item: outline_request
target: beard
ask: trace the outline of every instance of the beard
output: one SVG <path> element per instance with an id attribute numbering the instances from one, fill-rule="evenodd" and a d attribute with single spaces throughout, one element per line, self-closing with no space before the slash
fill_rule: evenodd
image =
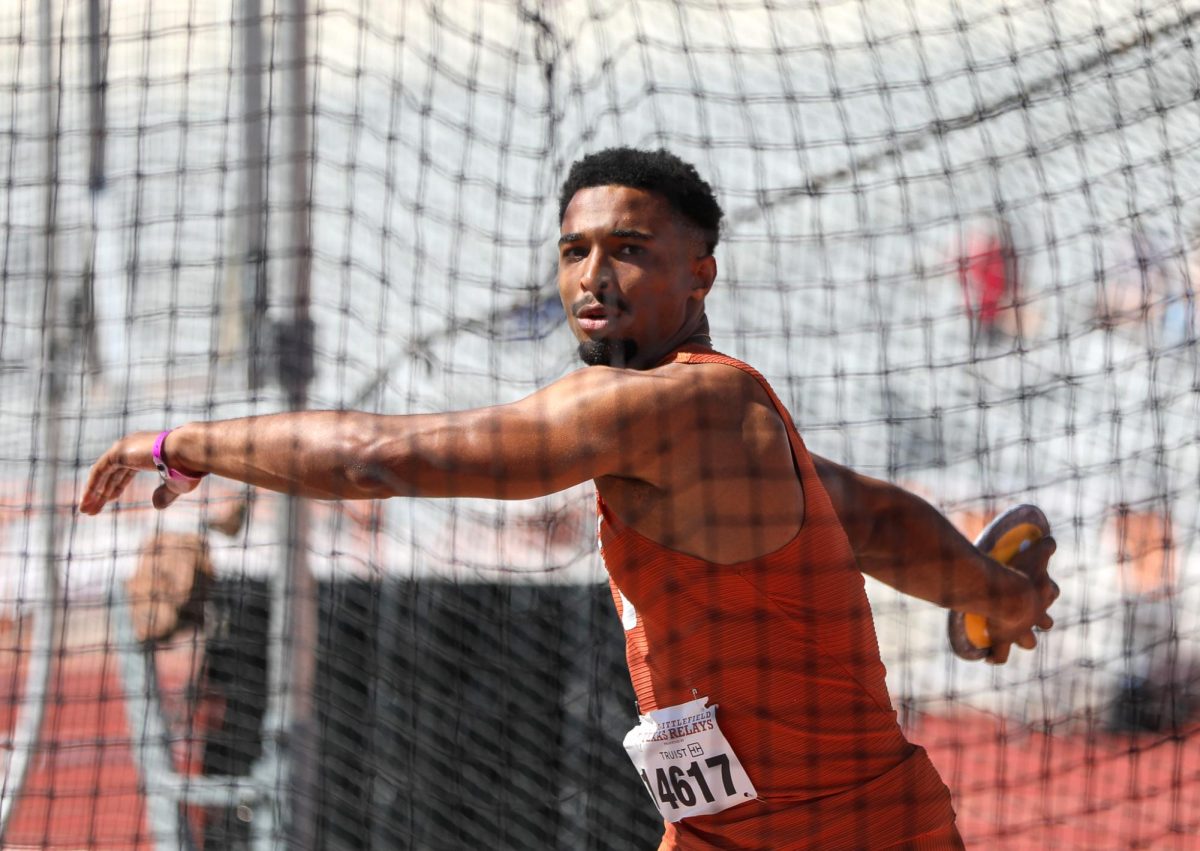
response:
<path id="1" fill-rule="evenodd" d="M 628 367 L 637 355 L 638 347 L 636 341 L 625 339 L 602 339 L 582 341 L 578 346 L 578 354 L 581 360 L 588 366 Z"/>

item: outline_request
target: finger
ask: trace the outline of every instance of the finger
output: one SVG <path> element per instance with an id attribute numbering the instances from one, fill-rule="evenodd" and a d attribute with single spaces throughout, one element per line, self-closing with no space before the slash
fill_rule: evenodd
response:
<path id="1" fill-rule="evenodd" d="M 1045 536 L 1029 543 L 1009 562 L 1008 566 L 1022 573 L 1030 579 L 1039 590 L 1049 582 L 1048 563 L 1058 547 L 1056 542 L 1051 536 Z"/>
<path id="2" fill-rule="evenodd" d="M 84 486 L 85 499 L 98 489 L 98 482 L 100 478 L 108 468 L 103 459 L 100 459 L 90 470 Z"/>
<path id="3" fill-rule="evenodd" d="M 1032 630 L 1027 631 L 1017 638 L 1016 644 L 1023 649 L 1028 650 L 1034 650 L 1037 644 L 1037 640 Z"/>
<path id="4" fill-rule="evenodd" d="M 117 472 L 117 468 L 102 459 L 91 469 L 85 488 L 86 497 L 104 499 L 108 489 L 110 479 Z"/>
<path id="5" fill-rule="evenodd" d="M 989 664 L 1000 665 L 1006 663 L 1010 654 L 1011 642 L 998 642 L 992 645 L 990 654 L 986 658 Z"/>
<path id="6" fill-rule="evenodd" d="M 1033 542 L 1022 554 L 1027 556 L 1027 560 L 1023 563 L 1040 574 L 1045 575 L 1049 560 L 1057 550 L 1057 544 L 1054 538 L 1050 536 L 1045 536 Z"/>
<path id="7" fill-rule="evenodd" d="M 78 511 L 84 514 L 91 515 L 97 513 L 98 509 L 95 498 L 89 494 L 85 493 L 78 504 Z"/>
<path id="8" fill-rule="evenodd" d="M 86 514 L 94 514 L 98 509 L 96 504 L 98 499 L 89 486 L 85 486 L 84 491 L 79 501 L 78 510 Z"/>
<path id="9" fill-rule="evenodd" d="M 115 471 L 106 478 L 101 494 L 105 502 L 110 502 L 116 500 L 125 490 L 136 474 L 133 470 L 120 469 Z"/>
<path id="10" fill-rule="evenodd" d="M 81 510 L 88 514 L 95 514 L 102 510 L 105 504 L 118 498 L 124 491 L 136 473 L 132 470 L 109 467 L 96 481 L 85 495 L 80 505 Z"/>
<path id="11" fill-rule="evenodd" d="M 168 488 L 166 484 L 161 484 L 153 493 L 152 498 L 152 502 L 155 508 L 159 510 L 163 510 L 169 506 L 177 499 L 180 494 Z"/>
<path id="12" fill-rule="evenodd" d="M 1036 623 L 1039 628 L 1047 631 L 1053 628 L 1054 624 L 1054 619 L 1047 614 L 1043 614 Z"/>

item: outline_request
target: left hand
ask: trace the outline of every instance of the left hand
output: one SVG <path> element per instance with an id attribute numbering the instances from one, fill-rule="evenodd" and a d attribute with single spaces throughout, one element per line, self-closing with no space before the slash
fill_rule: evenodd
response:
<path id="1" fill-rule="evenodd" d="M 156 472 L 152 455 L 158 431 L 133 432 L 118 440 L 99 458 L 90 471 L 79 505 L 79 512 L 89 515 L 98 514 L 106 504 L 119 498 L 138 472 L 147 471 Z M 196 489 L 198 481 L 186 482 L 172 479 L 168 482 L 163 482 L 155 489 L 152 499 L 154 507 L 160 510 L 170 505 L 181 495 Z"/>
<path id="2" fill-rule="evenodd" d="M 1038 642 L 1033 629 L 1050 630 L 1054 622 L 1047 611 L 1060 594 L 1059 586 L 1049 577 L 1048 564 L 1057 547 L 1053 537 L 1047 536 L 1038 540 L 1014 557 L 1006 568 L 1022 574 L 1026 584 L 1025 593 L 1009 601 L 1002 612 L 992 614 L 987 621 L 988 633 L 992 641 L 987 661 L 993 664 L 1004 664 L 1008 659 L 1013 644 L 1027 650 L 1033 650 Z"/>

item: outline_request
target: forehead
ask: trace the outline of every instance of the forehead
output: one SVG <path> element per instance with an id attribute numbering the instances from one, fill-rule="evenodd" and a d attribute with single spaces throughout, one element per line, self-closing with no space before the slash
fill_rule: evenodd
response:
<path id="1" fill-rule="evenodd" d="M 676 218 L 668 202 L 659 195 L 648 191 L 619 185 L 585 187 L 574 194 L 565 211 L 561 227 L 563 233 L 582 232 L 597 230 L 631 229 L 638 225 L 642 229 L 655 228 L 659 230 L 675 224 Z"/>

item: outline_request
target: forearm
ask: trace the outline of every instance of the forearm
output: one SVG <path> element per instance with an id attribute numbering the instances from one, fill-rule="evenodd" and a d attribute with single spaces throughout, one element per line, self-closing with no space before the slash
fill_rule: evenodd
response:
<path id="1" fill-rule="evenodd" d="M 859 566 L 863 572 L 902 592 L 949 609 L 980 614 L 989 617 L 1007 618 L 1027 605 L 1026 596 L 1032 593 L 1027 578 L 980 552 L 940 512 L 920 498 L 897 487 L 878 496 L 882 504 L 877 507 L 869 536 L 855 548 Z"/>
<path id="2" fill-rule="evenodd" d="M 270 490 L 318 499 L 358 499 L 392 495 L 381 483 L 379 475 L 372 475 L 370 450 L 383 426 L 381 416 L 359 412 L 315 411 L 268 415 L 220 421 L 189 423 L 172 431 L 163 445 L 163 454 L 170 466 L 190 474 L 208 473 Z"/>
<path id="3" fill-rule="evenodd" d="M 554 466 L 537 462 L 535 451 L 542 430 L 507 415 L 507 407 L 446 414 L 380 415 L 357 412 L 320 411 L 279 414 L 223 421 L 190 423 L 171 432 L 164 445 L 167 463 L 185 473 L 208 473 L 276 491 L 317 499 L 378 499 L 400 496 L 520 499 L 543 495 L 576 481 L 553 482 L 549 469 L 540 477 L 537 471 Z"/>

